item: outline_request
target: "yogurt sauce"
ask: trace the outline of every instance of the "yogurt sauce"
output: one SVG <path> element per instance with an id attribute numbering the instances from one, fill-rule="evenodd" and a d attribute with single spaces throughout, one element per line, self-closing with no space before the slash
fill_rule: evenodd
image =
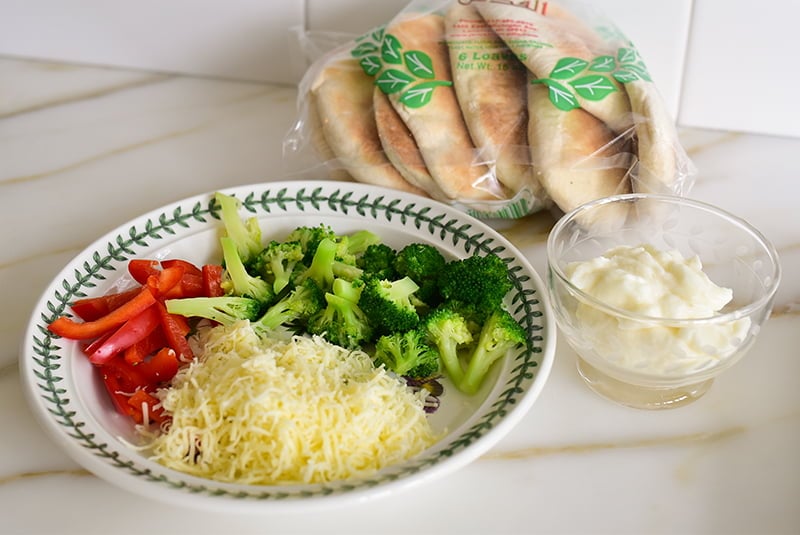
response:
<path id="1" fill-rule="evenodd" d="M 717 286 L 704 272 L 699 257 L 685 258 L 677 251 L 663 251 L 646 244 L 633 247 L 627 246 L 616 247 L 591 260 L 571 263 L 564 269 L 568 280 L 576 287 L 605 304 L 636 315 L 676 320 L 714 317 L 732 298 L 732 289 Z M 603 360 L 629 371 L 655 376 L 673 376 L 696 372 L 713 366 L 736 352 L 746 338 L 751 323 L 748 317 L 726 322 L 705 322 L 694 325 L 670 325 L 662 321 L 651 321 L 618 317 L 579 300 L 575 314 L 582 340 L 588 350 Z"/>

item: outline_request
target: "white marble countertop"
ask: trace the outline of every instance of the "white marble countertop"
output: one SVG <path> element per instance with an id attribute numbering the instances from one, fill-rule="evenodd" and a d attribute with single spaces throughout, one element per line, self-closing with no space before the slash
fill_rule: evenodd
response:
<path id="1" fill-rule="evenodd" d="M 25 402 L 17 364 L 20 340 L 36 299 L 64 264 L 97 237 L 142 213 L 190 195 L 241 184 L 283 179 L 281 145 L 296 116 L 294 88 L 0 58 L 0 221 L 0 473 L 0 533 L 440 533 L 759 533 L 800 533 L 800 283 L 799 140 L 708 131 L 681 131 L 682 140 L 700 173 L 690 196 L 715 204 L 749 220 L 777 245 L 785 272 L 773 314 L 748 356 L 716 381 L 709 393 L 692 405 L 669 411 L 649 412 L 623 408 L 598 397 L 582 384 L 575 370 L 575 354 L 560 339 L 554 369 L 542 395 L 522 422 L 487 454 L 457 473 L 393 496 L 325 512 L 238 516 L 182 509 L 130 494 L 89 474 L 56 447 L 35 422 Z M 501 231 L 524 252 L 539 273 L 544 273 L 544 242 L 553 218 L 539 214 L 507 225 Z"/>

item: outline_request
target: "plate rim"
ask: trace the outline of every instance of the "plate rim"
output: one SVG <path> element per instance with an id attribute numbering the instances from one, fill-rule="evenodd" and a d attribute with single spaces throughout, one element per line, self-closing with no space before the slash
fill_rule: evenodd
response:
<path id="1" fill-rule="evenodd" d="M 312 503 L 318 506 L 339 504 L 343 501 L 363 501 L 414 485 L 433 476 L 440 477 L 468 464 L 490 449 L 525 416 L 547 383 L 554 361 L 557 337 L 554 316 L 543 280 L 516 246 L 486 223 L 459 209 L 425 197 L 366 184 L 325 180 L 259 182 L 210 191 L 168 203 L 124 222 L 96 239 L 68 261 L 45 288 L 32 311 L 21 342 L 20 359 L 25 396 L 38 422 L 66 453 L 85 468 L 110 483 L 141 495 L 152 497 L 154 482 L 162 482 L 158 497 L 178 504 L 238 510 L 307 507 Z M 308 204 L 317 211 L 326 203 L 331 210 L 324 214 L 350 216 L 350 208 L 362 219 L 377 218 L 382 209 L 386 211 L 385 219 L 415 217 L 415 228 L 427 223 L 430 238 L 453 231 L 453 246 L 457 244 L 456 233 L 464 234 L 466 229 L 477 229 L 478 243 L 472 235 L 459 247 L 467 253 L 477 251 L 506 251 L 525 280 L 521 282 L 513 275 L 519 296 L 525 281 L 534 288 L 520 306 L 536 305 L 539 344 L 522 353 L 536 353 L 535 362 L 522 361 L 521 382 L 508 393 L 509 397 L 498 412 L 502 416 L 497 423 L 485 423 L 485 400 L 478 408 L 479 422 L 447 445 L 450 452 L 443 453 L 440 442 L 414 458 L 356 480 L 284 487 L 229 484 L 190 476 L 165 467 L 161 470 L 141 469 L 135 466 L 141 462 L 115 450 L 104 460 L 64 429 L 67 425 L 57 420 L 58 416 L 45 402 L 60 406 L 59 402 L 46 398 L 45 392 L 57 397 L 59 388 L 44 389 L 40 383 L 61 366 L 58 362 L 43 361 L 39 375 L 33 365 L 38 355 L 32 346 L 39 344 L 43 352 L 58 351 L 57 339 L 41 328 L 51 318 L 66 311 L 68 299 L 84 286 L 80 283 L 70 290 L 66 281 L 80 278 L 76 265 L 90 257 L 97 261 L 98 250 L 106 249 L 111 259 L 123 263 L 136 254 L 121 258 L 108 246 L 114 243 L 126 251 L 125 234 L 139 247 L 143 239 L 135 235 L 134 229 L 143 224 L 142 232 L 158 241 L 163 239 L 151 222 L 165 223 L 164 215 L 170 212 L 180 227 L 191 228 L 185 221 L 191 219 L 203 227 L 211 224 L 203 216 L 215 221 L 214 196 L 216 192 L 234 195 L 242 202 L 242 209 L 264 219 L 282 213 L 302 215 Z M 60 288 L 68 293 L 59 298 L 62 308 L 51 306 Z M 70 427 L 79 433 L 90 422 L 82 421 Z M 276 204 L 283 212 L 271 211 L 267 202 Z M 527 379 L 531 387 L 524 391 L 519 387 Z M 285 209 L 290 204 L 297 204 L 298 212 Z M 168 472 L 176 481 L 172 481 L 158 472 Z M 496 383 L 488 397 L 495 400 Z M 184 213 L 183 206 L 192 206 L 190 213 Z M 268 489 L 293 489 L 287 493 Z M 116 267 L 103 273 L 119 273 Z M 252 207 L 261 204 L 264 212 Z M 199 482 L 196 487 L 186 480 Z M 95 281 L 107 278 L 100 274 Z M 466 439 L 466 445 L 455 447 Z M 317 491 L 303 490 L 313 486 Z M 465 433 L 475 438 L 464 439 Z"/>

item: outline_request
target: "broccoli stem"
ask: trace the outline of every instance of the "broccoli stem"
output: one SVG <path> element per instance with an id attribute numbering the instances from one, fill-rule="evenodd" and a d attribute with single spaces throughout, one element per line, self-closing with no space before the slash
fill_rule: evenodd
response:
<path id="1" fill-rule="evenodd" d="M 257 333 L 263 334 L 275 329 L 282 324 L 287 323 L 294 319 L 292 311 L 285 298 L 271 307 L 256 321 L 252 323 L 252 326 Z"/>
<path id="2" fill-rule="evenodd" d="M 363 270 L 354 265 L 349 264 L 335 259 L 331 267 L 334 277 L 341 278 L 351 281 L 360 278 L 363 274 Z"/>
<path id="3" fill-rule="evenodd" d="M 508 351 L 521 344 L 525 343 L 526 335 L 525 331 L 508 312 L 502 309 L 498 309 L 488 318 L 482 327 L 477 343 L 472 353 L 465 373 L 458 387 L 467 394 L 473 394 L 478 391 L 493 363 L 506 355 Z"/>
<path id="4" fill-rule="evenodd" d="M 311 278 L 322 288 L 329 288 L 334 280 L 333 266 L 337 248 L 336 242 L 327 238 L 323 238 L 320 242 L 312 259 L 310 266 L 298 278 L 296 282 L 299 284 L 307 278 Z"/>
<path id="5" fill-rule="evenodd" d="M 202 317 L 228 326 L 239 320 L 251 320 L 256 318 L 260 310 L 260 303 L 253 299 L 235 296 L 220 296 L 218 297 L 202 297 L 171 299 L 165 300 L 165 305 L 169 313 L 181 315 L 187 317 Z"/>
<path id="6" fill-rule="evenodd" d="M 228 237 L 222 237 L 220 240 L 225 264 L 225 268 L 233 286 L 233 293 L 240 296 L 250 297 L 266 303 L 272 300 L 273 294 L 271 286 L 263 280 L 256 277 L 251 276 L 244 265 L 236 247 L 235 241 Z"/>
<path id="7" fill-rule="evenodd" d="M 256 219 L 252 218 L 245 220 L 240 217 L 238 212 L 240 201 L 232 196 L 217 192 L 214 198 L 220 207 L 220 216 L 227 234 L 230 239 L 232 239 L 243 262 L 247 262 L 261 250 L 261 232 Z"/>
<path id="8" fill-rule="evenodd" d="M 355 283 L 351 281 L 340 278 L 336 278 L 332 284 L 332 293 L 337 296 L 347 300 L 353 303 L 358 303 L 363 289 L 363 283 L 359 282 Z"/>
<path id="9" fill-rule="evenodd" d="M 478 347 L 470 360 L 466 371 L 462 377 L 458 382 L 458 388 L 464 392 L 471 395 L 476 393 L 479 389 L 491 365 L 499 358 L 505 354 L 505 349 L 500 352 L 487 352 Z"/>
<path id="10" fill-rule="evenodd" d="M 464 378 L 464 371 L 460 360 L 458 356 L 458 344 L 454 338 L 450 337 L 442 337 L 436 344 L 439 351 L 440 357 L 449 377 L 456 386 L 460 385 Z"/>
<path id="11" fill-rule="evenodd" d="M 409 303 L 410 296 L 420 288 L 410 277 L 404 277 L 400 279 L 392 282 L 391 284 L 385 287 L 390 298 L 397 302 L 404 303 Z"/>

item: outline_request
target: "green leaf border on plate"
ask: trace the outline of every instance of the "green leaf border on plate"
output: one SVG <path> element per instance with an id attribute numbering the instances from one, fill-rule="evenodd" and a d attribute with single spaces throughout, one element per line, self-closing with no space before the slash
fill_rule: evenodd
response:
<path id="1" fill-rule="evenodd" d="M 415 228 L 462 246 L 467 253 L 496 253 L 510 265 L 510 274 L 515 290 L 509 311 L 522 322 L 528 334 L 528 345 L 515 355 L 510 377 L 489 410 L 472 426 L 450 441 L 446 446 L 370 477 L 321 485 L 312 490 L 298 486 L 297 490 L 264 490 L 256 485 L 249 491 L 230 490 L 212 484 L 194 484 L 157 473 L 123 457 L 85 428 L 87 423 L 78 419 L 62 382 L 59 338 L 47 331 L 47 325 L 66 311 L 70 301 L 87 295 L 83 290 L 96 286 L 95 280 L 105 280 L 107 271 L 116 271 L 115 263 L 125 262 L 136 255 L 136 247 L 147 247 L 166 234 L 175 234 L 175 227 L 190 228 L 194 225 L 207 223 L 210 218 L 219 219 L 217 206 L 212 197 L 206 202 L 196 202 L 188 211 L 180 206 L 145 221 L 142 227 L 132 226 L 109 241 L 105 249 L 91 252 L 91 261 L 85 261 L 80 269 L 74 269 L 73 278 L 60 280 L 60 287 L 45 304 L 46 313 L 41 313 L 31 344 L 35 366 L 33 370 L 42 401 L 54 420 L 80 445 L 108 463 L 135 476 L 191 493 L 251 500 L 278 500 L 319 497 L 345 493 L 372 487 L 412 475 L 465 449 L 487 433 L 512 410 L 525 392 L 524 385 L 534 379 L 544 343 L 541 304 L 536 290 L 525 286 L 531 280 L 502 244 L 462 219 L 438 212 L 430 206 L 370 193 L 360 195 L 337 188 L 329 192 L 323 186 L 310 188 L 299 187 L 294 194 L 288 188 L 266 189 L 260 194 L 252 192 L 241 199 L 244 209 L 255 214 L 271 214 L 295 208 L 301 212 L 326 207 L 336 213 L 347 214 L 354 212 L 365 218 L 412 222 Z"/>

